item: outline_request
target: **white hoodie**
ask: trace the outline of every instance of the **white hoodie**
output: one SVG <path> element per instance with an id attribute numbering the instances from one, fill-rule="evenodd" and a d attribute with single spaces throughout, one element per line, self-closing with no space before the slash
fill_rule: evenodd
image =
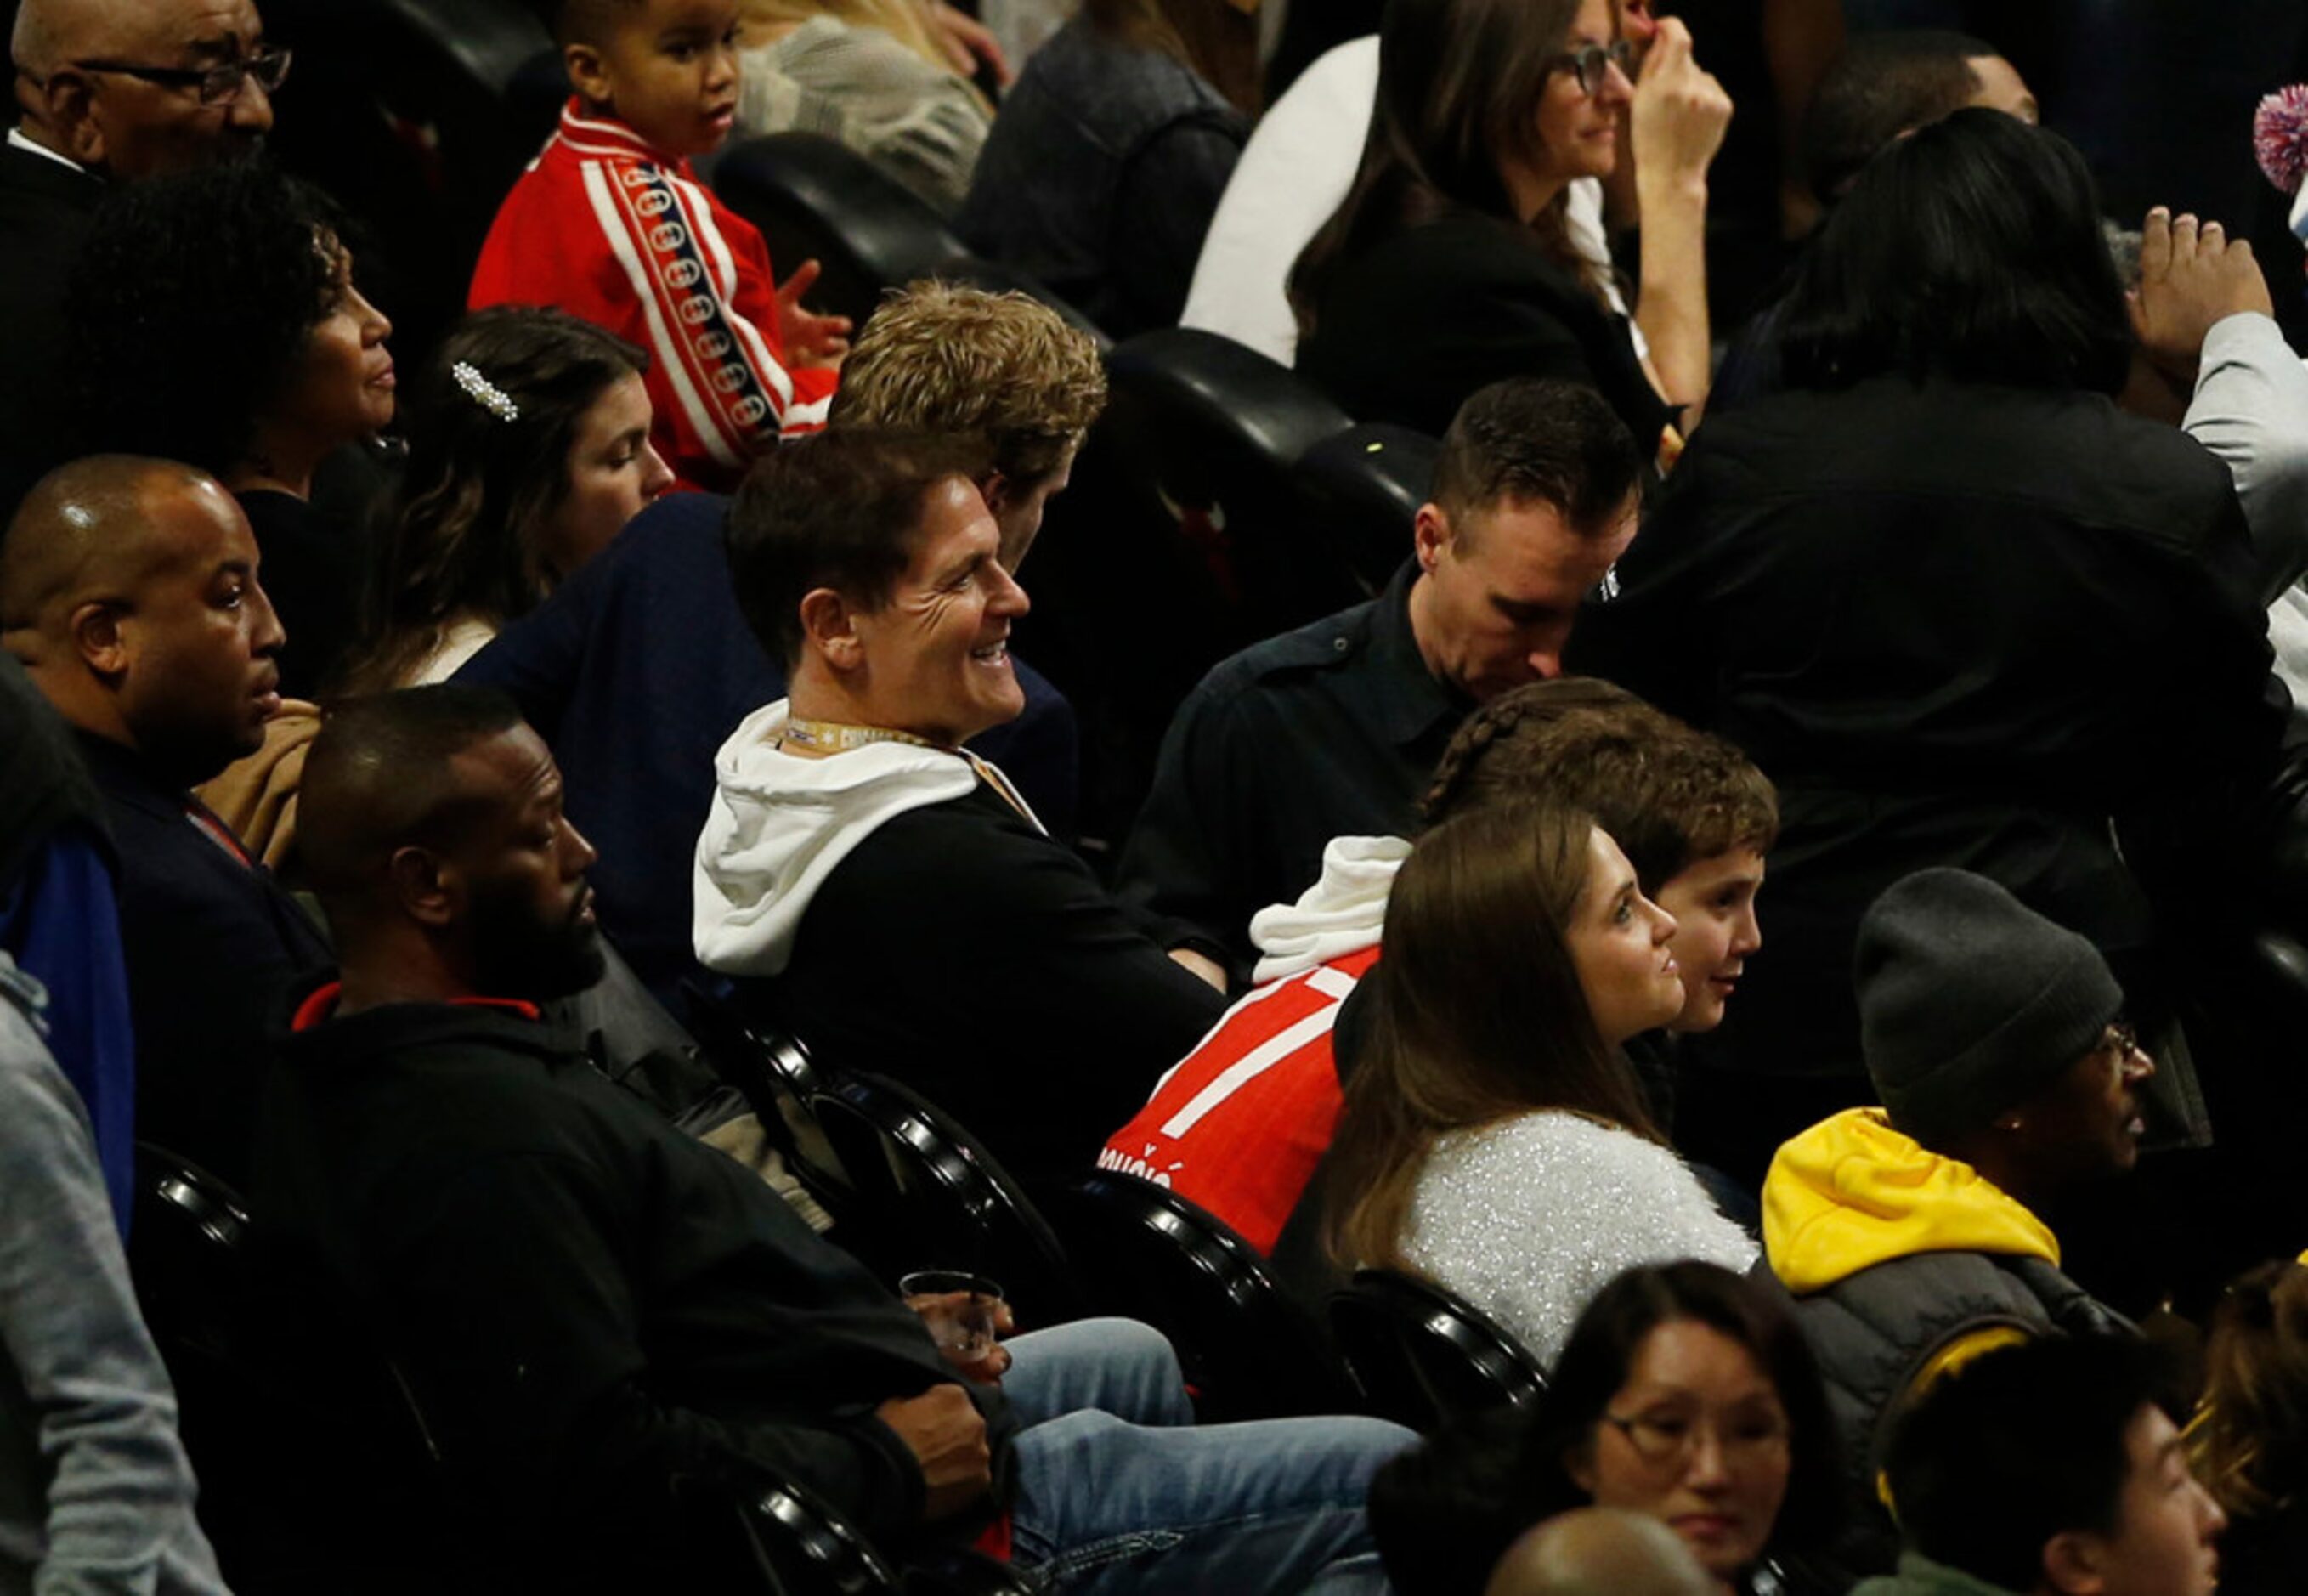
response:
<path id="1" fill-rule="evenodd" d="M 697 846 L 693 880 L 693 941 L 698 959 L 708 969 L 733 975 L 775 976 L 789 962 L 797 932 L 814 893 L 851 850 L 885 822 L 906 812 L 968 795 L 980 779 L 969 761 L 952 751 L 898 742 L 868 744 L 831 757 L 812 758 L 787 753 L 774 746 L 788 721 L 788 701 L 780 699 L 747 717 L 715 755 L 717 792 Z"/>
<path id="2" fill-rule="evenodd" d="M 1292 905 L 1274 904 L 1255 913 L 1250 923 L 1251 936 L 1262 953 L 1252 975 L 1255 987 L 1283 979 L 1379 943 L 1392 880 L 1412 845 L 1399 837 L 1347 837 L 1335 838 L 1325 847 L 1322 877 Z"/>

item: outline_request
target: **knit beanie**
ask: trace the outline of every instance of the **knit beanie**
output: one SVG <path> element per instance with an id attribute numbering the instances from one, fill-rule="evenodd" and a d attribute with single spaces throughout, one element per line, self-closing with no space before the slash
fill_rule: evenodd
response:
<path id="1" fill-rule="evenodd" d="M 1855 979 L 1866 1069 L 1894 1127 L 1928 1146 L 1979 1128 L 2056 1076 L 2097 1045 L 2123 1006 L 2123 993 L 2101 954 L 2088 940 L 2023 906 L 2002 885 L 1966 870 L 1939 867 L 1911 874 L 1882 894 L 1864 917 L 1856 945 Z"/>

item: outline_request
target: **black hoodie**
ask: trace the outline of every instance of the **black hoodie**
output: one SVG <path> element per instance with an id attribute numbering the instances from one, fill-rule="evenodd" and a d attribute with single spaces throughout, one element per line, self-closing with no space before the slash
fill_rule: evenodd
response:
<path id="1" fill-rule="evenodd" d="M 330 1019 L 333 988 L 307 999 L 268 1083 L 259 1134 L 256 1217 L 276 1239 L 308 1250 L 408 1366 L 453 1471 L 472 1473 L 473 1505 L 515 1546 L 601 1584 L 677 1566 L 666 1482 L 682 1475 L 743 1480 L 750 1461 L 815 1488 L 877 1540 L 903 1540 L 919 1525 L 925 1488 L 911 1454 L 873 1410 L 954 1378 L 920 1321 L 852 1258 L 822 1239 L 749 1169 L 676 1132 L 607 1080 L 524 1005 L 407 1004 Z M 1014 1421 L 997 1387 L 972 1385 L 1004 1487 Z"/>

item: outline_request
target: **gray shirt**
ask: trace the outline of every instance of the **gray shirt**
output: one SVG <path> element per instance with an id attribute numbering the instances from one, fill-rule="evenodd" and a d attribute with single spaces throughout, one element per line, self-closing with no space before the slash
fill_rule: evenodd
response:
<path id="1" fill-rule="evenodd" d="M 140 1317 L 83 1107 L 49 1054 L 33 1021 L 45 994 L 0 951 L 0 1596 L 223 1596 L 226 1589 L 194 1512 L 196 1484 L 176 1429 L 176 1406 L 168 1375 Z"/>
<path id="2" fill-rule="evenodd" d="M 745 52 L 738 121 L 746 133 L 807 132 L 835 139 L 871 160 L 945 216 L 952 215 L 967 194 L 992 117 L 972 85 L 952 72 L 940 69 L 880 29 L 853 26 L 828 15 L 813 19 L 771 44 Z"/>

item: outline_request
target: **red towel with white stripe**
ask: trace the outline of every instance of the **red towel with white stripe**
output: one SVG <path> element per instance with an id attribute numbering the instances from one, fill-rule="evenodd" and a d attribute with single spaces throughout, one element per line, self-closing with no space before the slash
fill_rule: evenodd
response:
<path id="1" fill-rule="evenodd" d="M 656 152 L 620 121 L 586 114 L 573 99 L 555 134 L 504 201 L 480 254 L 469 296 L 469 309 L 510 303 L 558 306 L 648 349 L 652 360 L 645 383 L 656 414 L 651 441 L 685 487 L 728 492 L 753 459 L 784 435 L 821 427 L 839 375 L 829 369 L 789 369 L 782 348 L 770 254 L 758 229 L 721 205 L 696 179 L 688 163 Z"/>

